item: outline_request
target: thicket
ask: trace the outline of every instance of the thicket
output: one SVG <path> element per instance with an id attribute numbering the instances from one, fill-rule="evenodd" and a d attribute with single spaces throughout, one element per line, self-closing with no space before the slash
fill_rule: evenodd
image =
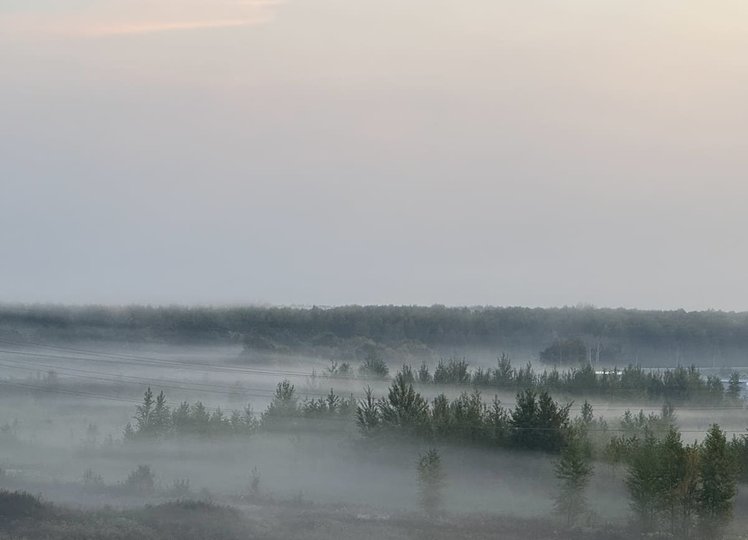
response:
<path id="1" fill-rule="evenodd" d="M 722 430 L 715 424 L 710 429 L 702 443 L 684 444 L 676 427 L 671 425 L 664 431 L 644 427 L 643 433 L 630 436 L 620 457 L 627 467 L 626 483 L 637 522 L 644 532 L 663 532 L 679 538 L 689 538 L 696 534 L 700 537 L 718 538 L 723 528 L 730 520 L 734 503 L 738 470 L 738 456 Z"/>
<path id="2" fill-rule="evenodd" d="M 166 396 L 162 390 L 155 398 L 149 386 L 145 392 L 142 404 L 137 406 L 133 423 L 128 423 L 124 430 L 124 440 L 151 440 L 172 437 L 197 436 L 201 437 L 248 436 L 261 429 L 268 431 L 279 430 L 302 429 L 306 426 L 301 421 L 305 419 L 318 419 L 331 420 L 352 418 L 357 404 L 352 396 L 344 397 L 337 394 L 331 389 L 327 396 L 320 398 L 299 400 L 294 386 L 285 379 L 277 385 L 273 398 L 267 408 L 258 418 L 249 404 L 242 410 L 234 410 L 226 414 L 220 407 L 212 412 L 200 401 L 191 404 L 184 402 L 173 408 L 168 405 Z"/>
<path id="3" fill-rule="evenodd" d="M 138 440 L 155 439 L 173 436 L 213 436 L 251 434 L 257 427 L 257 422 L 251 409 L 248 405 L 243 411 L 234 410 L 228 415 L 219 408 L 211 413 L 201 401 L 191 404 L 183 402 L 173 409 L 167 404 L 166 396 L 162 390 L 155 398 L 149 386 L 144 395 L 142 404 L 136 407 L 135 423 L 127 423 L 124 432 L 125 440 Z"/>
<path id="4" fill-rule="evenodd" d="M 361 433 L 366 437 L 417 437 L 432 441 L 451 442 L 558 452 L 563 445 L 569 424 L 569 405 L 560 405 L 546 392 L 539 392 L 529 389 L 519 393 L 515 407 L 511 410 L 504 408 L 496 397 L 489 405 L 482 398 L 480 391 L 464 392 L 452 401 L 443 393 L 429 402 L 415 388 L 403 373 L 398 373 L 384 398 L 375 399 L 368 388 L 356 411 L 357 424 Z"/>

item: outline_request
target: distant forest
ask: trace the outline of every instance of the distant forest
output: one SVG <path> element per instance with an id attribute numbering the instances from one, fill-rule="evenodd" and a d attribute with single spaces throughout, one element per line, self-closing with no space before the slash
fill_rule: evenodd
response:
<path id="1" fill-rule="evenodd" d="M 653 311 L 583 307 L 548 308 L 488 307 L 349 306 L 329 308 L 255 307 L 161 307 L 139 306 L 116 307 L 92 306 L 1 305 L 0 310 L 0 338 L 17 339 L 33 342 L 97 340 L 181 344 L 243 344 L 249 354 L 315 354 L 323 357 L 363 359 L 374 352 L 391 362 L 416 357 L 508 353 L 518 360 L 541 360 L 545 363 L 573 365 L 590 361 L 602 366 L 637 364 L 648 366 L 698 365 L 703 366 L 748 366 L 748 313 L 719 312 Z"/>

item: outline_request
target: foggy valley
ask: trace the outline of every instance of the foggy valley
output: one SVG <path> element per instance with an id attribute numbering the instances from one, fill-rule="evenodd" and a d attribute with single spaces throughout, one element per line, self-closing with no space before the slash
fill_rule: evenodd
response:
<path id="1" fill-rule="evenodd" d="M 746 292 L 748 202 L 748 3 L 744 0 L 470 0 L 0 0 L 0 540 L 748 540 L 748 303 Z"/>
<path id="2" fill-rule="evenodd" d="M 400 327 L 404 337 L 391 332 L 348 337 L 328 321 L 335 315 L 319 308 L 284 311 L 284 317 L 303 317 L 318 335 L 301 339 L 291 321 L 269 332 L 247 319 L 272 317 L 274 308 L 170 308 L 159 315 L 167 331 L 150 324 L 152 310 L 137 308 L 6 306 L 2 309 L 3 330 L 0 339 L 2 473 L 0 483 L 6 497 L 24 492 L 40 498 L 10 503 L 1 528 L 9 537 L 122 538 L 145 534 L 155 538 L 364 538 L 463 537 L 552 538 L 635 538 L 650 532 L 702 538 L 706 530 L 738 535 L 745 522 L 737 508 L 743 503 L 742 478 L 748 478 L 748 445 L 745 402 L 745 366 L 715 366 L 710 358 L 698 366 L 664 365 L 675 343 L 687 338 L 679 313 L 620 312 L 637 328 L 651 317 L 680 321 L 655 340 L 663 355 L 652 360 L 657 367 L 642 367 L 643 351 L 653 350 L 652 332 L 619 348 L 614 332 L 600 332 L 593 341 L 578 327 L 573 339 L 546 334 L 535 353 L 490 355 L 484 338 L 422 341 L 413 338 L 434 322 L 464 317 L 465 309 L 388 308 L 387 314 L 367 308 L 345 309 L 361 322 L 375 316 L 379 328 Z M 738 487 L 715 516 L 707 514 L 699 494 L 704 487 L 707 436 L 717 423 L 724 440 L 723 481 Z M 591 308 L 570 308 L 563 318 L 571 328 L 575 318 L 593 322 L 616 314 Z M 716 339 L 732 326 L 716 314 L 691 314 L 712 320 L 712 334 L 692 337 L 700 343 Z M 477 307 L 470 311 L 472 333 L 496 313 Z M 525 326 L 502 332 L 503 339 L 517 344 Z M 650 487 L 632 485 L 637 474 L 653 475 Z M 665 473 L 675 475 L 670 489 L 659 484 Z M 722 345 L 737 347 L 743 338 L 729 330 L 733 340 Z M 228 325 L 229 313 L 243 313 L 235 327 Z M 297 343 L 295 348 L 281 345 L 278 335 Z M 680 494 L 686 481 L 692 482 L 690 494 Z M 616 351 L 617 358 L 606 358 L 601 350 Z M 118 336 L 120 319 L 128 325 Z M 640 469 L 645 455 L 652 463 Z"/>

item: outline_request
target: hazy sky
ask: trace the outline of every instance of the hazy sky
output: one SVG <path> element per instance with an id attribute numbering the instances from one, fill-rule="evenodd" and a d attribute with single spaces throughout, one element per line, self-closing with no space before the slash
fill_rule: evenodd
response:
<path id="1" fill-rule="evenodd" d="M 604 306 L 748 309 L 748 8 L 746 0 L 374 0 L 1 0 L 0 5 L 0 301 L 313 304 L 372 303 L 560 305 L 584 302 Z"/>

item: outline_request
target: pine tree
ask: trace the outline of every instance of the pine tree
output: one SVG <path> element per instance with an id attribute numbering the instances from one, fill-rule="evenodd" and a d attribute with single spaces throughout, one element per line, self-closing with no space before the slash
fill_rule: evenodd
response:
<path id="1" fill-rule="evenodd" d="M 153 394 L 151 389 L 149 386 L 144 395 L 143 404 L 136 407 L 136 414 L 134 418 L 136 421 L 136 426 L 135 430 L 137 435 L 148 436 L 152 436 L 152 427 L 154 404 Z"/>
<path id="2" fill-rule="evenodd" d="M 695 515 L 697 503 L 697 498 L 699 483 L 699 447 L 694 443 L 693 445 L 684 447 L 684 465 L 683 475 L 677 488 L 680 511 L 679 529 L 673 533 L 683 538 L 689 538 L 694 526 Z"/>
<path id="3" fill-rule="evenodd" d="M 166 396 L 162 390 L 157 396 L 151 419 L 152 431 L 155 436 L 165 436 L 171 428 L 171 412 L 166 403 Z"/>
<path id="4" fill-rule="evenodd" d="M 697 511 L 699 515 L 701 528 L 704 532 L 708 531 L 712 538 L 716 537 L 717 533 L 731 518 L 734 500 L 736 493 L 736 469 L 734 457 L 728 448 L 725 434 L 715 423 L 710 429 L 701 447 L 699 469 L 700 486 L 697 497 L 698 503 Z"/>
<path id="5" fill-rule="evenodd" d="M 423 383 L 428 383 L 432 382 L 432 377 L 430 373 L 429 368 L 426 362 L 422 362 L 417 374 L 418 382 Z"/>
<path id="6" fill-rule="evenodd" d="M 449 400 L 445 394 L 441 393 L 432 400 L 430 424 L 433 436 L 444 439 L 455 435 L 452 431 L 454 424 Z"/>
<path id="7" fill-rule="evenodd" d="M 262 424 L 265 429 L 276 429 L 282 427 L 288 427 L 290 423 L 298 416 L 299 412 L 298 398 L 295 393 L 295 386 L 291 384 L 288 380 L 284 380 L 277 385 L 272 401 L 262 416 Z"/>
<path id="8" fill-rule="evenodd" d="M 592 423 L 594 417 L 592 405 L 586 400 L 585 400 L 582 406 L 581 411 L 581 419 L 583 424 L 587 426 Z"/>
<path id="9" fill-rule="evenodd" d="M 645 531 L 652 531 L 657 524 L 658 506 L 661 483 L 659 479 L 659 461 L 657 440 L 651 432 L 646 432 L 644 439 L 634 451 L 629 463 L 626 483 L 631 499 L 631 506 L 638 518 L 638 522 Z"/>
<path id="10" fill-rule="evenodd" d="M 472 393 L 464 392 L 455 400 L 450 405 L 450 416 L 453 423 L 459 430 L 458 436 L 461 441 L 465 441 L 476 442 L 483 439 L 484 431 L 484 425 L 483 421 L 486 413 L 486 407 L 478 390 L 474 390 Z"/>
<path id="11" fill-rule="evenodd" d="M 192 422 L 189 403 L 185 401 L 172 411 L 171 418 L 171 424 L 174 430 L 177 435 L 186 435 L 192 431 Z"/>
<path id="12" fill-rule="evenodd" d="M 740 374 L 737 372 L 733 372 L 730 376 L 727 389 L 725 393 L 726 397 L 733 402 L 737 402 L 740 398 L 742 391 L 742 384 L 740 378 Z"/>
<path id="13" fill-rule="evenodd" d="M 538 394 L 530 388 L 517 394 L 515 409 L 511 415 L 512 439 L 515 446 L 525 449 L 558 452 L 563 447 L 565 434 L 568 430 L 570 404 L 562 407 L 545 391 Z"/>
<path id="14" fill-rule="evenodd" d="M 335 394 L 333 389 L 331 387 L 329 394 L 326 396 L 325 401 L 327 409 L 327 412 L 331 414 L 335 414 L 338 410 L 340 406 L 341 400 L 339 396 Z"/>
<path id="15" fill-rule="evenodd" d="M 657 459 L 660 471 L 658 476 L 660 482 L 658 499 L 658 507 L 665 515 L 669 522 L 671 534 L 675 534 L 678 525 L 681 506 L 681 498 L 682 483 L 686 475 L 686 451 L 682 443 L 680 434 L 675 428 L 671 427 L 663 439 L 658 445 L 658 452 Z"/>
<path id="16" fill-rule="evenodd" d="M 190 427 L 193 434 L 205 435 L 209 432 L 210 414 L 205 406 L 201 401 L 196 401 L 190 408 Z"/>
<path id="17" fill-rule="evenodd" d="M 403 376 L 404 380 L 409 383 L 415 383 L 416 381 L 415 375 L 413 371 L 411 366 L 407 364 L 404 364 L 400 372 Z"/>
<path id="18" fill-rule="evenodd" d="M 497 446 L 503 445 L 508 437 L 509 431 L 509 412 L 502 406 L 498 396 L 494 396 L 493 400 L 486 413 L 485 422 L 485 430 L 491 443 Z"/>
<path id="19" fill-rule="evenodd" d="M 356 411 L 356 422 L 359 429 L 363 434 L 369 436 L 374 434 L 380 426 L 381 422 L 380 406 L 378 401 L 374 399 L 371 388 L 367 386 L 365 390 L 365 395 L 363 399 L 359 401 Z"/>
<path id="20" fill-rule="evenodd" d="M 560 515 L 566 518 L 568 526 L 574 526 L 587 509 L 587 503 L 584 491 L 593 472 L 591 461 L 590 445 L 583 432 L 575 429 L 571 431 L 562 450 L 560 458 L 556 464 L 555 470 L 556 476 L 561 481 L 561 488 L 555 506 Z"/>
<path id="21" fill-rule="evenodd" d="M 381 402 L 380 407 L 383 425 L 388 427 L 402 429 L 415 433 L 424 430 L 428 425 L 428 403 L 414 388 L 412 384 L 405 381 L 402 374 L 398 374 L 389 389 L 387 398 Z"/>
<path id="22" fill-rule="evenodd" d="M 248 435 L 254 433 L 259 427 L 259 422 L 256 417 L 250 404 L 248 404 L 244 409 L 242 415 L 242 432 Z"/>
<path id="23" fill-rule="evenodd" d="M 497 387 L 502 388 L 510 386 L 514 383 L 515 375 L 515 371 L 512 367 L 510 359 L 506 353 L 502 353 L 501 357 L 498 360 L 498 364 L 494 374 L 495 383 Z"/>

